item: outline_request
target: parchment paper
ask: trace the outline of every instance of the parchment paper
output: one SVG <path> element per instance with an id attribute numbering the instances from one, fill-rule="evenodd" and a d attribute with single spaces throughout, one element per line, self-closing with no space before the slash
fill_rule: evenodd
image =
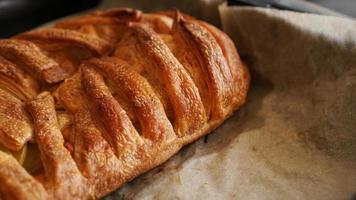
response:
<path id="1" fill-rule="evenodd" d="M 163 165 L 139 177 L 108 197 L 107 199 L 250 199 L 353 199 L 356 194 L 356 45 L 356 22 L 347 19 L 264 9 L 227 7 L 223 5 L 219 7 L 223 28 L 235 41 L 240 53 L 252 72 L 252 86 L 248 96 L 247 104 L 237 112 L 219 128 L 207 137 L 187 146 Z"/>

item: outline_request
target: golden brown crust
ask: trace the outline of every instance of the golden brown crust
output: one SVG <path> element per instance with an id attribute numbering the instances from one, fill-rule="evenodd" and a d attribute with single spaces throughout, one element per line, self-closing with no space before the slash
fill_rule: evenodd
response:
<path id="1" fill-rule="evenodd" d="M 14 157 L 1 151 L 0 152 L 0 180 L 1 184 L 0 191 L 1 197 L 5 199 L 21 199 L 25 200 L 40 199 L 47 199 L 47 193 L 43 187 L 36 179 L 26 172 L 26 170 L 16 161 Z"/>
<path id="2" fill-rule="evenodd" d="M 173 138 L 174 133 L 171 125 L 164 112 L 163 106 L 151 87 L 147 80 L 134 71 L 123 61 L 109 58 L 99 60 L 95 59 L 91 63 L 100 70 L 103 71 L 104 75 L 113 81 L 120 90 L 125 95 L 129 98 L 134 109 L 134 111 L 140 123 L 142 135 L 146 138 L 153 141 L 155 143 L 159 143 L 166 138 Z"/>
<path id="3" fill-rule="evenodd" d="M 81 82 L 81 78 L 80 74 L 76 74 L 65 82 L 59 89 L 61 103 L 73 118 L 74 129 L 71 134 L 74 134 L 73 148 L 74 150 L 73 157 L 77 165 L 83 176 L 87 178 L 91 186 L 90 189 L 96 194 L 106 193 L 108 190 L 112 190 L 116 182 L 120 180 L 119 173 L 120 165 L 108 143 L 102 136 L 100 128 L 97 123 L 98 119 L 91 115 Z"/>
<path id="4" fill-rule="evenodd" d="M 86 16 L 65 20 L 56 24 L 55 28 L 40 29 L 21 34 L 12 39 L 0 40 L 0 143 L 6 148 L 0 151 L 0 198 L 7 199 L 97 199 L 116 189 L 140 174 L 164 162 L 183 146 L 206 134 L 221 124 L 236 109 L 244 103 L 249 85 L 249 74 L 229 37 L 213 26 L 178 12 L 168 12 L 149 14 L 143 14 L 139 11 L 125 8 L 97 11 Z M 31 140 L 37 144 L 43 167 L 34 174 L 30 174 L 7 152 L 26 148 L 27 142 Z M 44 90 L 52 91 L 37 94 Z"/>
<path id="5" fill-rule="evenodd" d="M 211 108 L 210 119 L 220 118 L 225 115 L 229 112 L 231 103 L 230 102 L 233 96 L 232 89 L 233 88 L 232 81 L 233 81 L 231 73 L 225 58 L 220 47 L 211 33 L 194 20 L 184 20 L 178 13 L 176 25 L 179 32 L 180 31 L 183 37 L 189 46 L 194 50 L 199 61 L 200 66 L 203 71 L 207 75 L 205 79 L 209 89 L 209 93 L 211 94 Z"/>
<path id="6" fill-rule="evenodd" d="M 24 71 L 19 68 L 13 63 L 1 56 L 0 57 L 0 76 L 1 88 L 7 89 L 11 91 L 15 95 L 19 97 L 20 99 L 25 100 L 36 96 L 37 92 L 38 94 L 39 87 L 37 83 L 31 76 L 27 75 Z"/>
<path id="7" fill-rule="evenodd" d="M 134 21 L 139 21 L 141 18 L 141 13 L 137 11 L 133 10 L 123 10 L 117 13 L 117 15 L 109 17 L 105 16 L 105 12 L 96 12 L 92 15 L 83 16 L 71 18 L 61 21 L 55 24 L 55 28 L 59 28 L 67 30 L 76 30 L 80 32 L 95 36 L 105 40 L 111 44 L 115 44 L 117 42 L 121 39 L 123 34 L 127 31 L 127 26 L 129 22 Z"/>
<path id="8" fill-rule="evenodd" d="M 173 19 L 172 18 L 157 14 L 151 13 L 153 14 L 144 14 L 142 15 L 142 19 L 139 24 L 144 24 L 147 26 L 148 26 L 156 32 L 160 34 L 168 34 L 171 32 L 171 28 L 173 23 Z"/>
<path id="9" fill-rule="evenodd" d="M 43 40 L 49 42 L 63 42 L 72 44 L 84 47 L 93 52 L 97 56 L 102 56 L 107 54 L 111 52 L 112 46 L 106 41 L 100 38 L 86 34 L 81 33 L 77 31 L 72 30 L 68 30 L 53 28 L 47 28 L 49 29 L 37 30 L 28 32 L 15 36 L 19 39 L 36 40 Z"/>
<path id="10" fill-rule="evenodd" d="M 85 187 L 86 181 L 80 173 L 68 150 L 64 146 L 64 140 L 58 125 L 55 108 L 54 107 L 54 101 L 51 95 L 45 92 L 45 93 L 39 95 L 36 100 L 30 101 L 28 107 L 34 121 L 35 129 L 35 138 L 41 153 L 41 159 L 44 166 L 45 176 L 44 183 L 45 187 L 53 196 L 53 198 L 67 199 L 80 198 L 85 196 L 86 191 Z"/>
<path id="11" fill-rule="evenodd" d="M 13 95 L 5 90 L 0 89 L 0 144 L 1 144 L 11 150 L 17 151 L 23 148 L 23 145 L 27 142 L 32 138 L 33 132 L 32 128 L 31 121 L 24 107 L 24 103 Z"/>
<path id="12" fill-rule="evenodd" d="M 159 75 L 161 74 L 166 90 L 173 107 L 175 117 L 174 118 L 174 126 L 176 134 L 180 137 L 184 136 L 188 132 L 192 132 L 197 128 L 202 126 L 206 121 L 206 114 L 197 88 L 189 75 L 184 68 L 174 56 L 164 42 L 152 29 L 136 23 L 131 26 L 134 33 L 138 40 L 140 47 L 144 51 L 146 56 L 154 62 Z"/>
<path id="13" fill-rule="evenodd" d="M 124 159 L 131 156 L 135 154 L 135 148 L 143 144 L 143 140 L 139 136 L 139 134 L 134 127 L 126 113 L 112 95 L 109 89 L 106 85 L 102 77 L 95 69 L 87 67 L 82 67 L 82 83 L 86 94 L 91 101 L 90 107 L 93 113 L 96 113 L 101 122 L 106 130 L 104 134 L 104 138 L 106 135 L 106 140 L 111 144 L 114 151 L 119 159 Z"/>
<path id="14" fill-rule="evenodd" d="M 248 71 L 247 66 L 242 62 L 233 42 L 225 33 L 213 26 L 203 21 L 199 21 L 202 25 L 208 29 L 216 39 L 219 44 L 228 63 L 234 82 L 234 87 L 237 95 L 233 95 L 235 100 L 233 102 L 240 106 L 245 103 L 245 100 L 247 96 L 247 92 L 249 88 L 250 79 L 250 75 Z"/>
<path id="15" fill-rule="evenodd" d="M 0 40 L 0 54 L 7 58 L 13 62 L 24 68 L 24 70 L 32 75 L 38 79 L 43 80 L 49 83 L 55 83 L 62 80 L 68 76 L 66 72 L 61 69 L 58 64 L 52 59 L 46 56 L 34 43 L 27 41 L 11 39 Z"/>

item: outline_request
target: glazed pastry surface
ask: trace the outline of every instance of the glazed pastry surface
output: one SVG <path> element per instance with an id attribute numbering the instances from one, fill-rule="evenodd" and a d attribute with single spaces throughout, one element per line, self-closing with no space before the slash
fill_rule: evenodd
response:
<path id="1" fill-rule="evenodd" d="M 48 28 L 34 30 L 17 35 L 13 38 L 0 40 L 0 199 L 97 199 L 106 195 L 140 174 L 164 162 L 185 145 L 194 141 L 216 128 L 228 117 L 245 102 L 250 80 L 249 73 L 230 38 L 216 27 L 181 13 L 169 11 L 147 14 L 129 8 L 118 8 L 105 11 L 96 11 L 87 15 L 63 20 Z"/>

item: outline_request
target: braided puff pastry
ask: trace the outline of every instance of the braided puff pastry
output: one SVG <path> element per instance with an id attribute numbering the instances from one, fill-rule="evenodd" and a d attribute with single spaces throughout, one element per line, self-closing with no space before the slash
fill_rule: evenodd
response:
<path id="1" fill-rule="evenodd" d="M 249 74 L 245 66 L 241 61 L 232 41 L 228 36 L 213 26 L 178 12 L 163 12 L 143 15 L 140 11 L 125 8 L 94 12 L 84 16 L 69 19 L 59 22 L 53 27 L 26 32 L 9 39 L 0 39 L 0 199 L 96 199 L 102 197 L 142 173 L 164 162 L 183 146 L 201 137 L 217 127 L 235 110 L 244 103 L 249 85 Z"/>

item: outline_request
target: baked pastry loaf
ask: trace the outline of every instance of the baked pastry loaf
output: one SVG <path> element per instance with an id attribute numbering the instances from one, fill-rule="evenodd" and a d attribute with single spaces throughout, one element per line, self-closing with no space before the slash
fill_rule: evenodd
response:
<path id="1" fill-rule="evenodd" d="M 249 72 L 240 59 L 233 43 L 228 36 L 213 26 L 178 12 L 165 12 L 145 14 L 133 9 L 122 8 L 105 11 L 97 11 L 84 16 L 67 19 L 59 22 L 52 27 L 26 32 L 9 39 L 0 39 L 0 199 L 97 199 L 107 194 L 138 175 L 164 162 L 183 146 L 201 137 L 217 127 L 235 110 L 245 102 L 249 84 Z"/>

